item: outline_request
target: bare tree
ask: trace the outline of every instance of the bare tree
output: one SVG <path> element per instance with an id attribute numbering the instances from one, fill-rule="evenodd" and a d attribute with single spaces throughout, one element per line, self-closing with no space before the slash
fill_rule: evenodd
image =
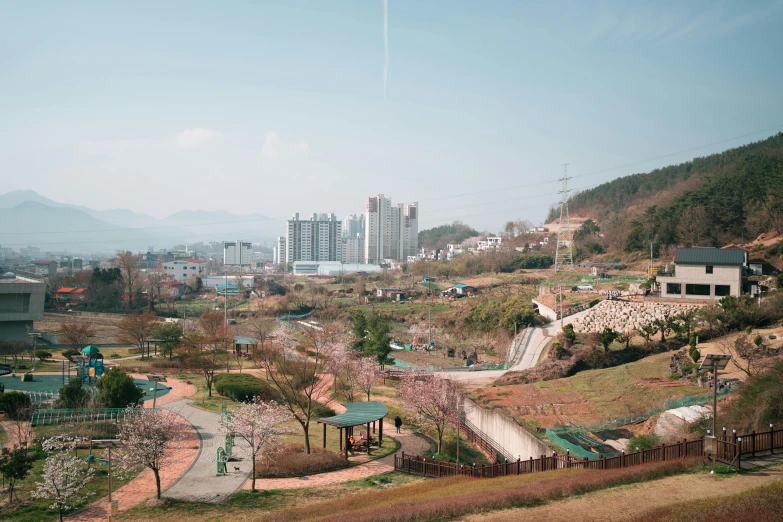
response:
<path id="1" fill-rule="evenodd" d="M 141 272 L 141 268 L 139 262 L 139 256 L 136 256 L 127 251 L 118 255 L 115 262 L 116 267 L 120 269 L 123 281 L 128 294 L 128 308 L 131 309 L 133 302 L 133 292 L 138 283 L 138 279 Z"/>
<path id="2" fill-rule="evenodd" d="M 293 339 L 286 326 L 275 331 L 275 346 L 258 352 L 259 364 L 267 370 L 267 374 L 280 392 L 283 404 L 289 411 L 300 426 L 304 436 L 305 453 L 310 454 L 309 429 L 315 403 L 328 396 L 330 386 L 319 378 L 331 354 L 342 348 L 338 343 L 339 337 L 331 326 L 324 326 L 322 330 L 310 330 L 304 332 L 303 355 L 292 351 Z"/>
<path id="3" fill-rule="evenodd" d="M 227 359 L 227 355 L 225 350 L 220 349 L 220 343 L 212 339 L 206 338 L 202 335 L 196 333 L 187 335 L 183 341 L 185 361 L 185 365 L 192 370 L 197 372 L 203 376 L 205 380 L 205 385 L 208 391 L 208 397 L 212 397 L 212 390 L 216 373 L 225 366 Z"/>
<path id="4" fill-rule="evenodd" d="M 96 330 L 91 325 L 84 323 L 63 323 L 60 327 L 58 335 L 58 341 L 62 344 L 70 345 L 74 350 L 78 350 L 92 343 L 96 336 Z"/>
<path id="5" fill-rule="evenodd" d="M 143 313 L 141 314 L 129 314 L 125 316 L 118 326 L 119 333 L 119 340 L 121 343 L 134 345 L 138 347 L 143 355 L 144 349 L 147 345 L 157 321 L 154 315 L 150 313 Z"/>
<path id="6" fill-rule="evenodd" d="M 162 298 L 162 289 L 165 278 L 164 274 L 161 272 L 146 272 L 145 285 L 147 289 L 149 297 L 149 308 L 150 312 L 154 312 L 154 301 L 155 297 Z"/>
<path id="7" fill-rule="evenodd" d="M 746 334 L 740 334 L 735 338 L 733 342 L 727 339 L 723 339 L 718 342 L 719 349 L 725 354 L 731 355 L 731 360 L 738 369 L 750 377 L 758 375 L 765 371 L 773 364 L 774 360 L 766 356 L 764 345 L 756 345 Z"/>

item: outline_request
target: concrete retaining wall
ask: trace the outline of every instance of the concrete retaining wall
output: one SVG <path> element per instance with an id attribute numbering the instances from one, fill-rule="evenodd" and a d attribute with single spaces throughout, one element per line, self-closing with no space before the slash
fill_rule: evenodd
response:
<path id="1" fill-rule="evenodd" d="M 480 407 L 471 401 L 466 399 L 465 404 L 465 418 L 504 449 L 504 453 L 515 458 L 529 459 L 531 456 L 537 458 L 542 455 L 548 455 L 550 451 L 547 446 L 513 420 L 499 412 L 494 410 L 488 410 Z"/>

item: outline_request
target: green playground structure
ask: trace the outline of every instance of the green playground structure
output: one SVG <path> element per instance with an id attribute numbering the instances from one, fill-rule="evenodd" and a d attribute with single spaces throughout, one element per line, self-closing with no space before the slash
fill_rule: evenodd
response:
<path id="1" fill-rule="evenodd" d="M 93 345 L 89 345 L 81 350 L 81 361 L 75 362 L 67 361 L 67 374 L 66 371 L 66 361 L 62 361 L 62 384 L 64 385 L 71 380 L 71 368 L 73 364 L 76 374 L 76 378 L 79 378 L 83 384 L 95 384 L 98 378 L 103 375 L 105 369 L 102 355 L 97 347 Z"/>

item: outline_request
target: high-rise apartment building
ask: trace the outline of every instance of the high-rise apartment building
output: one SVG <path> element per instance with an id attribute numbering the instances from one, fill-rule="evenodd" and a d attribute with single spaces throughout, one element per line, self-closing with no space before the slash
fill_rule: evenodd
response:
<path id="1" fill-rule="evenodd" d="M 411 255 L 415 255 L 418 249 L 418 204 L 415 202 L 409 205 L 402 204 L 392 205 L 391 198 L 387 198 L 381 194 L 376 197 L 367 198 L 365 220 L 365 262 L 377 265 L 387 259 L 405 261 Z"/>
<path id="2" fill-rule="evenodd" d="M 309 220 L 300 220 L 298 212 L 287 222 L 287 226 L 284 249 L 281 244 L 278 248 L 278 255 L 284 254 L 285 263 L 292 263 L 296 261 L 342 261 L 342 224 L 334 214 L 313 214 Z"/>
<path id="3" fill-rule="evenodd" d="M 365 256 L 364 237 L 358 234 L 353 237 L 347 237 L 342 239 L 342 261 L 345 263 L 364 263 Z"/>
<path id="4" fill-rule="evenodd" d="M 275 245 L 273 248 L 273 264 L 282 264 L 286 262 L 286 236 L 279 236 L 276 240 Z"/>
<path id="5" fill-rule="evenodd" d="M 252 243 L 238 240 L 236 241 L 223 243 L 224 255 L 224 265 L 243 266 L 250 266 L 252 257 Z"/>
<path id="6" fill-rule="evenodd" d="M 347 238 L 352 239 L 357 237 L 357 235 L 364 238 L 365 234 L 365 216 L 360 214 L 350 214 L 343 219 L 342 232 L 343 238 Z"/>

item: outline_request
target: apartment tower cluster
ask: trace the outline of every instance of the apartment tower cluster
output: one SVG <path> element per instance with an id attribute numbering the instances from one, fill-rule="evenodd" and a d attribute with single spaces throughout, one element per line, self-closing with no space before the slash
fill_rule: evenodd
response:
<path id="1" fill-rule="evenodd" d="M 298 261 L 323 262 L 366 263 L 378 265 L 390 261 L 406 261 L 408 257 L 416 255 L 418 248 L 418 203 L 392 205 L 392 200 L 381 195 L 366 199 L 365 215 L 351 214 L 339 222 L 334 214 L 313 214 L 309 220 L 301 220 L 297 213 L 287 222 L 286 235 L 277 238 L 274 254 L 274 262 L 278 264 L 291 264 Z"/>

